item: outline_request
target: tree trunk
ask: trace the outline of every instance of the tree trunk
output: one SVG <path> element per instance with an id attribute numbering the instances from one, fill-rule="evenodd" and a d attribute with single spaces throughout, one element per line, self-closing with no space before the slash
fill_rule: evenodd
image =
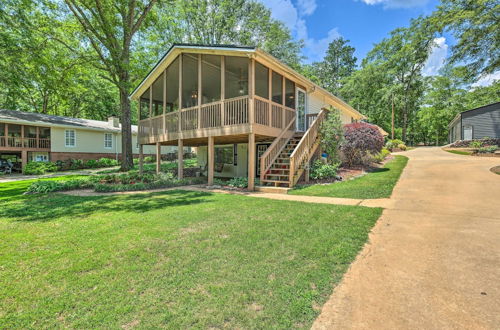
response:
<path id="1" fill-rule="evenodd" d="M 127 90 L 120 88 L 120 98 L 121 112 L 122 134 L 122 154 L 121 171 L 127 171 L 133 168 L 132 136 L 131 123 L 131 115 L 130 102 Z"/>
<path id="2" fill-rule="evenodd" d="M 402 134 L 402 139 L 405 143 L 406 145 L 407 141 L 407 123 L 408 119 L 407 112 L 407 107 L 406 102 L 403 111 L 403 117 Z"/>

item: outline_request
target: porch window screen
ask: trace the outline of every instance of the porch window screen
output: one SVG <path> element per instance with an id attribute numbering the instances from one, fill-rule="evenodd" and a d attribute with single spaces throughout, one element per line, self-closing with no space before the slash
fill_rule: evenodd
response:
<path id="1" fill-rule="evenodd" d="M 255 62 L 255 94 L 259 96 L 267 99 L 269 96 L 269 79 L 268 75 L 269 69 L 263 65 L 257 62 Z"/>
<path id="2" fill-rule="evenodd" d="M 141 120 L 146 119 L 150 117 L 149 113 L 150 97 L 150 89 L 148 88 L 142 95 L 140 98 L 140 102 L 139 106 L 140 106 L 139 116 L 139 120 Z"/>
<path id="3" fill-rule="evenodd" d="M 74 130 L 65 130 L 65 146 L 68 147 L 75 147 L 76 143 L 76 139 L 75 132 Z"/>
<path id="4" fill-rule="evenodd" d="M 249 62 L 248 58 L 242 57 L 227 56 L 225 59 L 225 99 L 248 95 L 248 68 Z"/>
<path id="5" fill-rule="evenodd" d="M 182 108 L 188 108 L 192 107 L 197 106 L 198 102 L 198 56 L 195 54 L 183 54 L 182 61 Z"/>
<path id="6" fill-rule="evenodd" d="M 111 149 L 112 147 L 112 134 L 110 133 L 105 133 L 104 136 L 104 147 L 107 149 Z"/>
<path id="7" fill-rule="evenodd" d="M 39 127 L 39 138 L 44 139 L 50 139 L 50 128 L 43 127 Z"/>
<path id="8" fill-rule="evenodd" d="M 202 104 L 204 104 L 219 101 L 221 98 L 221 56 L 213 55 L 202 55 Z"/>
<path id="9" fill-rule="evenodd" d="M 233 145 L 229 145 L 231 146 L 216 146 L 215 149 L 215 163 L 218 164 L 229 164 L 233 165 L 234 163 L 234 149 Z"/>
<path id="10" fill-rule="evenodd" d="M 279 104 L 283 104 L 283 98 L 282 100 L 283 92 L 283 77 L 279 74 L 273 71 L 272 76 L 272 101 Z"/>
<path id="11" fill-rule="evenodd" d="M 288 79 L 286 79 L 285 82 L 285 106 L 289 108 L 295 109 L 295 83 Z"/>
<path id="12" fill-rule="evenodd" d="M 168 67 L 166 70 L 167 80 L 167 85 L 166 108 L 166 113 L 176 111 L 179 109 L 179 57 L 177 57 Z"/>
<path id="13" fill-rule="evenodd" d="M 153 101 L 152 108 L 152 116 L 158 116 L 163 114 L 163 91 L 164 73 L 162 73 L 156 80 L 153 84 L 152 87 L 152 97 Z"/>
<path id="14" fill-rule="evenodd" d="M 5 125 L 4 123 L 0 123 L 0 136 L 5 136 Z"/>

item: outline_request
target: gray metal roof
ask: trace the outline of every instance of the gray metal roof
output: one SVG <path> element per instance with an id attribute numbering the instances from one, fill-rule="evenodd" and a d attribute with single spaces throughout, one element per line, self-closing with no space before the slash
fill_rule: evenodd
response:
<path id="1" fill-rule="evenodd" d="M 100 130 L 104 130 L 117 133 L 121 131 L 121 124 L 119 128 L 111 126 L 107 121 L 101 121 L 69 117 L 43 114 L 31 112 L 25 112 L 13 110 L 0 109 L 0 121 L 17 122 L 34 125 L 40 125 L 69 127 L 68 126 L 85 129 Z M 137 131 L 137 126 L 132 124 L 132 130 L 135 134 Z"/>

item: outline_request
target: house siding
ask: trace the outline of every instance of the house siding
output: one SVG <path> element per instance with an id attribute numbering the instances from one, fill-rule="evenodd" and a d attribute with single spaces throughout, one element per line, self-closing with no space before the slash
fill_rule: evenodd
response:
<path id="1" fill-rule="evenodd" d="M 102 131 L 86 130 L 75 128 L 75 133 L 76 141 L 74 147 L 65 147 L 65 131 L 71 128 L 65 128 L 51 127 L 51 152 L 56 153 L 76 154 L 79 153 L 85 154 L 114 155 L 121 153 L 122 148 L 121 137 L 121 133 L 113 133 L 113 143 L 112 148 L 109 149 L 104 147 L 104 135 L 109 132 Z M 156 147 L 152 145 L 144 145 L 143 150 L 144 154 L 156 154 Z M 139 154 L 139 149 L 137 145 L 137 135 L 133 135 L 132 142 L 133 154 Z M 176 151 L 176 147 L 172 147 L 162 146 L 162 154 Z"/>
<path id="2" fill-rule="evenodd" d="M 308 105 L 307 114 L 315 114 L 320 112 L 322 108 L 328 108 L 333 105 L 329 104 L 323 95 L 320 94 L 316 92 L 313 92 L 308 94 L 308 98 L 307 102 Z M 340 111 L 341 119 L 341 120 L 343 124 L 347 124 L 351 123 L 353 119 L 350 115 L 345 113 L 344 111 Z"/>
<path id="3" fill-rule="evenodd" d="M 467 112 L 462 113 L 462 132 L 465 126 L 472 126 L 473 139 L 481 139 L 486 137 L 495 138 L 500 138 L 500 103 L 496 103 L 488 106 L 483 107 L 473 111 Z"/>

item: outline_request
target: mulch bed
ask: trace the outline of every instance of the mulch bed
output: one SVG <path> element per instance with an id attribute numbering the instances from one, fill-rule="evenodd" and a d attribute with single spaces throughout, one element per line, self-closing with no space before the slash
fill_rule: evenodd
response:
<path id="1" fill-rule="evenodd" d="M 500 166 L 496 166 L 492 168 L 491 167 L 490 171 L 496 174 L 500 175 Z"/>

